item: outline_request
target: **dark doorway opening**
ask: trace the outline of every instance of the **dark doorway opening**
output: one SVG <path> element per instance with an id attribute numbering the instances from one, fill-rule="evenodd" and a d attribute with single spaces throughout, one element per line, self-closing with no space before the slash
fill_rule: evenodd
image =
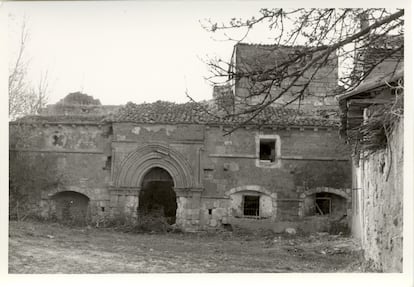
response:
<path id="1" fill-rule="evenodd" d="M 88 223 L 89 219 L 89 198 L 81 193 L 70 191 L 64 191 L 56 194 L 52 198 L 55 204 L 56 216 L 58 220 L 62 222 L 67 223 L 78 225 L 84 225 Z"/>
<path id="2" fill-rule="evenodd" d="M 154 167 L 145 176 L 142 185 L 142 189 L 139 196 L 139 205 L 138 210 L 139 214 L 158 216 L 162 216 L 166 218 L 167 223 L 174 224 L 176 220 L 176 212 L 177 208 L 176 195 L 173 188 L 174 186 L 174 181 L 167 171 L 158 167 Z"/>

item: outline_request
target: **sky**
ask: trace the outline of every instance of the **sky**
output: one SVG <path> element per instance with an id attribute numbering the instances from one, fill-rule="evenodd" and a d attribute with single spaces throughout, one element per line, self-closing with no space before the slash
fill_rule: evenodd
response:
<path id="1" fill-rule="evenodd" d="M 204 79 L 210 75 L 205 60 L 211 57 L 220 57 L 228 60 L 232 53 L 234 42 L 225 40 L 222 35 L 208 32 L 202 28 L 200 22 L 210 18 L 215 21 L 226 21 L 234 17 L 249 17 L 255 14 L 263 7 L 272 7 L 271 2 L 177 2 L 120 1 L 114 2 L 5 2 L 8 12 L 8 55 L 9 65 L 15 61 L 18 46 L 21 22 L 25 19 L 29 32 L 26 56 L 29 64 L 29 78 L 35 85 L 46 72 L 50 89 L 49 103 L 55 103 L 69 93 L 79 91 L 86 93 L 100 99 L 102 104 L 113 105 L 124 104 L 130 101 L 137 103 L 161 100 L 177 102 L 187 102 L 186 91 L 196 100 L 207 100 L 212 98 L 212 86 Z M 271 43 L 269 29 L 256 29 L 246 41 L 258 43 Z M 232 35 L 237 38 L 242 32 Z"/>

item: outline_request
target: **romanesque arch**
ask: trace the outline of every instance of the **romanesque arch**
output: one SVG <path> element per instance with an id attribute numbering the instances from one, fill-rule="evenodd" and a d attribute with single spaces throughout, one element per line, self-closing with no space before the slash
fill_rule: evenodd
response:
<path id="1" fill-rule="evenodd" d="M 152 144 L 139 148 L 132 152 L 121 162 L 119 170 L 116 175 L 114 183 L 118 187 L 134 187 L 139 188 L 142 184 L 145 175 L 151 168 L 158 167 L 164 169 L 170 174 L 173 179 L 175 188 L 189 188 L 194 186 L 194 181 L 190 166 L 186 159 L 179 152 L 160 144 Z"/>

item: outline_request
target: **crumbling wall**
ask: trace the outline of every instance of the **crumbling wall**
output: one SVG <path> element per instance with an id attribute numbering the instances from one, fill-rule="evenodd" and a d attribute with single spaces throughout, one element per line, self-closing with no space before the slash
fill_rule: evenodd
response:
<path id="1" fill-rule="evenodd" d="M 33 194 L 39 195 L 32 207 L 39 217 L 54 217 L 54 206 L 52 198 L 55 194 L 64 191 L 71 191 L 80 193 L 90 198 L 90 215 L 93 220 L 97 220 L 108 212 L 107 203 L 109 199 L 107 187 L 110 180 L 111 164 L 110 138 L 107 134 L 107 126 L 101 126 L 97 124 L 69 123 L 56 123 L 43 120 L 39 122 L 19 122 L 10 124 L 10 152 L 16 156 L 10 158 L 10 163 L 14 164 L 14 159 L 26 155 L 27 161 L 24 165 L 42 168 L 47 162 L 54 169 L 46 170 L 48 185 L 38 183 L 40 175 L 30 176 L 27 180 L 35 182 L 32 186 Z"/>
<path id="2" fill-rule="evenodd" d="M 403 120 L 400 120 L 389 140 L 387 149 L 382 151 L 377 152 L 365 160 L 360 161 L 361 177 L 361 202 L 358 202 L 361 206 L 359 215 L 362 219 L 361 235 L 363 248 L 367 259 L 371 259 L 374 263 L 375 267 L 386 272 L 402 272 L 403 256 L 403 141 Z"/>

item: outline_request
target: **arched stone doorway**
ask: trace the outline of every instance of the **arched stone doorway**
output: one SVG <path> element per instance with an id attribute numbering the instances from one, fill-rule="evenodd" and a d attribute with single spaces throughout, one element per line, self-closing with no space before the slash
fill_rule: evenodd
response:
<path id="1" fill-rule="evenodd" d="M 71 191 L 62 191 L 52 196 L 52 200 L 54 204 L 56 218 L 60 221 L 73 224 L 78 224 L 82 225 L 87 223 L 90 219 L 89 204 L 90 199 L 87 196 L 77 192 Z"/>
<path id="2" fill-rule="evenodd" d="M 172 177 L 165 169 L 158 167 L 153 167 L 145 174 L 142 183 L 141 190 L 139 196 L 139 202 L 138 211 L 139 215 L 146 215 L 163 216 L 169 224 L 174 224 L 176 221 L 176 217 L 177 205 L 176 194 L 174 191 L 174 182 Z"/>
<path id="3" fill-rule="evenodd" d="M 117 208 L 120 213 L 125 213 L 124 201 L 118 200 L 121 195 L 132 199 L 128 201 L 136 203 L 133 210 L 138 212 L 133 214 L 139 216 L 140 204 L 139 199 L 141 194 L 145 176 L 154 168 L 160 168 L 167 172 L 173 180 L 173 190 L 176 194 L 176 201 L 177 207 L 175 217 L 176 225 L 191 231 L 193 225 L 198 225 L 199 220 L 200 198 L 202 188 L 196 184 L 194 176 L 195 170 L 182 153 L 164 144 L 149 144 L 132 151 L 124 157 L 120 163 L 115 166 L 113 174 L 113 178 L 114 186 L 111 192 L 112 201 L 118 204 Z"/>

